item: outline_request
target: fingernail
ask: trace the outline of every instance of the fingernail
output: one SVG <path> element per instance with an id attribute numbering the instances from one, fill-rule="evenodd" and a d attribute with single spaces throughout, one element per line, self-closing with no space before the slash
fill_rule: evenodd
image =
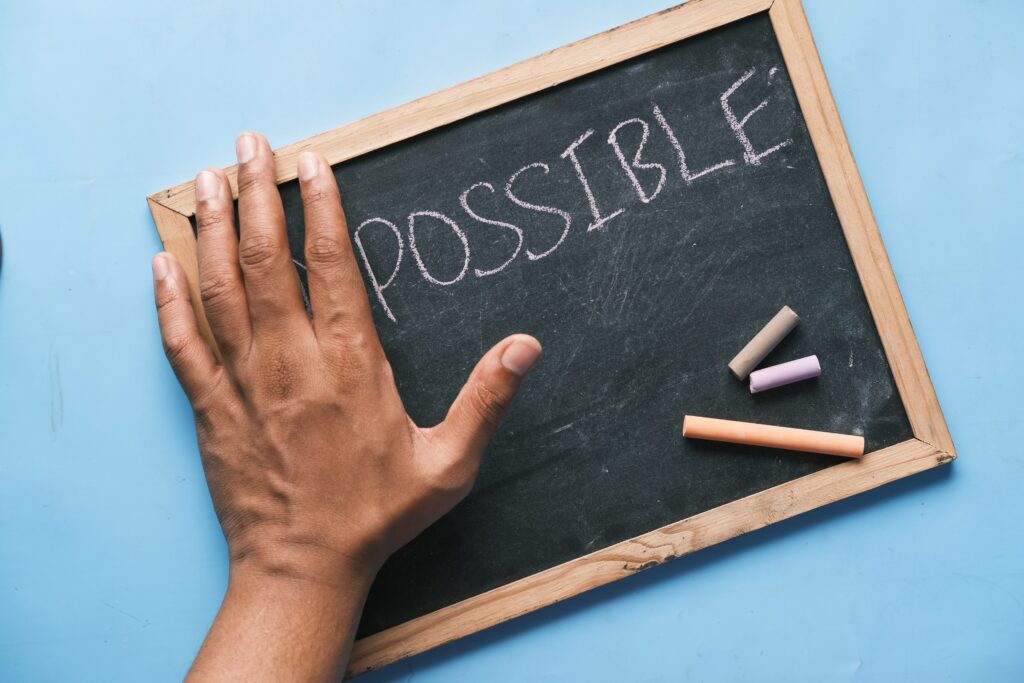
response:
<path id="1" fill-rule="evenodd" d="M 532 367 L 541 353 L 541 349 L 536 342 L 532 343 L 524 341 L 515 341 L 504 351 L 501 357 L 501 362 L 504 367 L 522 378 Z"/>
<path id="2" fill-rule="evenodd" d="M 250 133 L 244 133 L 239 135 L 236 141 L 236 155 L 239 163 L 246 163 L 250 161 L 256 156 L 257 150 L 257 142 L 255 136 Z"/>
<path id="3" fill-rule="evenodd" d="M 154 280 L 159 281 L 165 279 L 169 272 L 169 267 L 166 256 L 159 254 L 152 260 L 152 267 Z"/>
<path id="4" fill-rule="evenodd" d="M 300 154 L 298 162 L 298 172 L 299 176 L 302 181 L 308 181 L 316 177 L 319 172 L 319 159 L 314 153 L 306 151 Z"/>
<path id="5" fill-rule="evenodd" d="M 203 170 L 197 175 L 196 182 L 196 197 L 198 201 L 203 201 L 211 199 L 217 196 L 218 192 L 218 183 L 215 174 L 207 170 Z"/>

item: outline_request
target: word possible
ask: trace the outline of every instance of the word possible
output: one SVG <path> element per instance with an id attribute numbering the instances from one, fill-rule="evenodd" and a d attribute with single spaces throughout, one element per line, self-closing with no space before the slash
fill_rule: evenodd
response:
<path id="1" fill-rule="evenodd" d="M 465 232 L 454 218 L 438 211 L 416 210 L 407 215 L 408 249 L 421 275 L 426 281 L 439 286 L 450 286 L 462 280 L 468 272 L 471 260 L 470 244 Z M 385 218 L 377 216 L 365 220 L 354 230 L 353 237 L 377 299 L 390 321 L 397 322 L 384 293 L 394 281 L 403 262 L 406 242 L 399 227 Z M 641 160 L 652 126 L 647 120 L 637 117 L 617 123 L 606 139 L 639 200 L 645 204 L 653 201 L 664 188 L 669 173 L 663 164 Z M 449 227 L 462 245 L 463 261 L 459 273 L 448 280 L 440 279 L 432 273 L 424 262 L 416 241 L 417 224 L 427 220 L 439 221 Z M 764 158 L 791 144 L 793 140 L 787 139 L 759 152 L 744 130 L 751 118 L 769 104 L 768 97 L 739 118 L 730 104 L 731 96 L 754 76 L 756 69 L 750 68 L 721 95 L 720 104 L 726 121 L 743 150 L 743 164 L 759 165 Z M 564 227 L 558 240 L 544 251 L 525 250 L 527 260 L 534 261 L 545 258 L 559 248 L 572 227 L 573 219 L 569 212 L 557 207 L 533 203 L 519 196 L 515 188 L 518 179 L 527 174 L 550 174 L 548 163 L 532 162 L 512 173 L 502 188 L 505 196 L 512 204 L 527 210 L 560 218 Z M 509 230 L 516 235 L 516 245 L 506 260 L 496 267 L 487 269 L 473 268 L 473 274 L 479 278 L 495 275 L 501 272 L 518 257 L 524 246 L 523 230 L 515 224 L 480 215 L 472 207 L 471 198 L 480 192 L 496 193 L 495 187 L 490 182 L 477 182 L 459 194 L 459 204 L 468 217 L 476 222 Z M 594 129 L 587 129 L 560 154 L 560 158 L 570 163 L 588 202 L 591 218 L 587 232 L 599 229 L 626 211 L 625 207 L 603 214 L 576 151 L 595 134 Z M 373 225 L 383 226 L 393 233 L 397 246 L 397 256 L 390 274 L 383 278 L 372 268 L 361 238 L 362 231 Z M 677 158 L 679 175 L 688 184 L 702 177 L 736 164 L 737 160 L 727 159 L 697 171 L 690 168 L 678 137 L 658 106 L 654 103 L 651 114 L 673 149 Z M 638 126 L 643 135 L 637 148 L 630 157 L 623 150 L 618 140 L 619 132 L 629 126 Z M 637 170 L 658 171 L 659 179 L 653 189 L 644 188 L 637 176 Z M 769 83 L 778 69 L 769 70 Z"/>

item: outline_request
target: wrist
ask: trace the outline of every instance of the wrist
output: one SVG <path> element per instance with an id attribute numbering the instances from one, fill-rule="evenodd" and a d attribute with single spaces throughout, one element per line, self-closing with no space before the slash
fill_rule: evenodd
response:
<path id="1" fill-rule="evenodd" d="M 369 588 L 375 574 L 367 565 L 334 558 L 329 562 L 324 554 L 287 549 L 274 552 L 250 553 L 240 558 L 232 555 L 228 587 L 218 614 L 189 674 L 188 681 L 224 680 L 225 672 L 232 672 L 231 679 L 254 681 L 340 680 Z"/>
<path id="2" fill-rule="evenodd" d="M 311 591 L 341 591 L 349 593 L 354 589 L 367 592 L 379 568 L 378 563 L 326 546 L 308 542 L 284 541 L 270 545 L 257 545 L 248 547 L 241 551 L 230 549 L 229 584 L 247 589 L 266 590 L 281 586 L 291 586 L 293 590 L 304 587 Z"/>

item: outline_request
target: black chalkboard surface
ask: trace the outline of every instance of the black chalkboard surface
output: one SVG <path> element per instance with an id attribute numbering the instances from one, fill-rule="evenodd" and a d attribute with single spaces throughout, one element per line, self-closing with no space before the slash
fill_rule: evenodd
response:
<path id="1" fill-rule="evenodd" d="M 768 17 L 760 14 L 335 166 L 356 245 L 380 335 L 408 411 L 420 425 L 439 422 L 479 356 L 507 333 L 528 332 L 543 342 L 545 352 L 486 453 L 476 487 L 462 504 L 393 557 L 380 573 L 367 603 L 359 635 L 367 635 L 653 529 L 840 462 L 833 457 L 682 440 L 681 417 L 686 413 L 864 435 L 868 451 L 904 441 L 912 435 Z M 822 378 L 755 396 L 725 368 L 732 357 L 784 303 L 798 312 L 804 321 L 767 361 L 819 354 Z M 294 259 L 303 261 L 303 224 L 297 181 L 281 185 Z"/>
<path id="2" fill-rule="evenodd" d="M 688 3 L 275 151 L 293 258 L 303 276 L 303 224 L 294 164 L 301 149 L 321 150 L 334 165 L 375 321 L 408 412 L 422 425 L 438 423 L 475 362 L 494 343 L 514 331 L 534 334 L 545 349 L 485 454 L 476 486 L 466 500 L 389 560 L 371 590 L 348 670 L 353 674 L 380 666 L 678 556 L 954 459 L 954 449 L 868 203 L 799 0 L 701 0 Z M 867 453 L 855 460 L 690 440 L 679 434 L 684 413 L 865 436 Z M 820 378 L 754 395 L 726 369 L 731 357 L 785 304 L 803 321 L 767 359 L 770 364 L 817 353 L 824 370 Z M 178 255 L 195 289 L 194 184 L 189 181 L 149 196 L 150 207 L 166 248 Z M 211 339 L 196 296 L 197 321 Z"/>

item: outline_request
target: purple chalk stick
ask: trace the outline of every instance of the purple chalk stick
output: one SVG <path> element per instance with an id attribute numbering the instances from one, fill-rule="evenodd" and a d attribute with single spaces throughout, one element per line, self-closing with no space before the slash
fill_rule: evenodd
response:
<path id="1" fill-rule="evenodd" d="M 806 357 L 755 371 L 749 375 L 751 393 L 756 393 L 818 376 L 822 373 L 816 354 Z"/>

